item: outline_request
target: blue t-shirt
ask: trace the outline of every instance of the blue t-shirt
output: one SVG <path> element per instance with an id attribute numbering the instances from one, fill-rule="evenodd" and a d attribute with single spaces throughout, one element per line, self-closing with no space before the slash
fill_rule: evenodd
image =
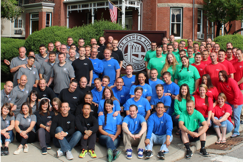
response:
<path id="1" fill-rule="evenodd" d="M 121 106 L 125 104 L 125 103 L 130 97 L 129 93 L 130 89 L 131 88 L 128 88 L 124 86 L 123 85 L 122 90 L 118 90 L 116 87 L 112 88 L 114 95 L 120 102 L 120 104 Z"/>
<path id="2" fill-rule="evenodd" d="M 150 139 L 153 132 L 156 135 L 172 135 L 173 124 L 171 116 L 165 113 L 164 113 L 162 117 L 159 118 L 157 115 L 157 113 L 153 113 L 149 118 L 147 124 L 147 132 L 146 139 Z"/>
<path id="3" fill-rule="evenodd" d="M 138 113 L 136 118 L 133 118 L 129 115 L 124 118 L 123 123 L 127 123 L 128 124 L 128 128 L 131 133 L 134 134 L 138 134 L 140 132 L 141 128 L 141 124 L 144 122 L 146 122 L 144 117 L 139 114 Z"/>
<path id="4" fill-rule="evenodd" d="M 172 82 L 173 83 L 169 84 L 164 83 L 163 85 L 164 89 L 164 93 L 171 93 L 173 95 L 178 95 L 180 90 L 180 88 L 176 83 Z"/>
<path id="5" fill-rule="evenodd" d="M 96 58 L 96 59 L 89 58 L 91 61 L 93 65 L 93 76 L 92 83 L 94 83 L 94 79 L 97 78 L 99 78 L 99 73 L 100 75 L 103 71 L 103 63 L 100 59 Z"/>
<path id="6" fill-rule="evenodd" d="M 146 112 L 151 109 L 151 107 L 147 99 L 142 97 L 137 101 L 135 101 L 134 98 L 131 98 L 127 100 L 127 101 L 124 105 L 124 111 L 128 111 L 131 104 L 132 106 L 133 104 L 137 106 L 138 108 L 138 114 L 142 115 L 144 117 L 146 116 Z"/>
<path id="7" fill-rule="evenodd" d="M 153 97 L 156 96 L 156 85 L 159 84 L 163 85 L 164 83 L 162 80 L 158 79 L 155 81 L 151 81 L 153 80 L 149 79 L 149 85 L 151 86 L 152 90 L 152 95 Z"/>
<path id="8" fill-rule="evenodd" d="M 105 75 L 110 77 L 110 84 L 112 84 L 113 85 L 116 79 L 116 70 L 120 69 L 120 68 L 119 64 L 117 60 L 111 58 L 110 60 L 106 60 L 104 59 L 102 60 L 104 69 L 103 72 L 103 76 L 105 76 Z"/>
<path id="9" fill-rule="evenodd" d="M 105 99 L 101 99 L 99 103 L 98 110 L 98 114 L 100 112 L 104 112 L 104 107 Z M 114 112 L 122 110 L 120 108 L 120 105 L 118 101 L 116 100 L 114 100 L 113 103 L 114 106 L 113 109 Z"/>
<path id="10" fill-rule="evenodd" d="M 151 105 L 155 105 L 159 102 L 161 102 L 165 105 L 163 106 L 169 106 L 170 108 L 171 104 L 171 97 L 169 96 L 163 96 L 160 98 L 158 98 L 157 93 L 155 97 L 152 97 L 152 98 L 150 102 Z"/>
<path id="11" fill-rule="evenodd" d="M 110 134 L 115 135 L 117 131 L 117 125 L 121 125 L 122 124 L 122 120 L 120 114 L 117 115 L 119 116 L 113 117 L 114 111 L 111 113 L 107 114 L 106 126 L 105 123 L 105 116 L 103 115 L 99 116 L 98 119 L 99 126 L 103 125 L 101 126 L 103 126 L 103 130 Z"/>
<path id="12" fill-rule="evenodd" d="M 130 88 L 130 93 L 128 94 L 133 95 L 134 95 L 134 91 L 136 87 L 142 87 L 143 88 L 143 92 L 142 97 L 147 98 L 145 97 L 152 96 L 152 90 L 151 86 L 145 83 L 143 86 L 139 85 L 132 85 L 131 90 Z"/>
<path id="13" fill-rule="evenodd" d="M 126 75 L 122 77 L 124 82 L 124 86 L 129 87 L 127 88 L 131 88 L 132 84 L 136 83 L 135 82 L 135 80 L 136 76 L 134 75 L 133 74 L 131 78 L 128 78 Z"/>
<path id="14" fill-rule="evenodd" d="M 100 101 L 102 98 L 102 96 L 104 88 L 103 86 L 102 89 L 100 92 L 95 88 L 91 90 L 91 92 L 93 96 L 93 102 L 97 103 L 98 105 Z"/>

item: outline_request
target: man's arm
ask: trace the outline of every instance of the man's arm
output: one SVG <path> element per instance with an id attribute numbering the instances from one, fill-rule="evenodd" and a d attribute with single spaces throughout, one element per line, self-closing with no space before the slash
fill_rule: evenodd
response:
<path id="1" fill-rule="evenodd" d="M 200 136 L 208 130 L 208 125 L 206 121 L 204 121 L 203 123 L 202 121 L 202 126 L 203 124 L 202 128 L 198 133 L 199 137 Z"/>
<path id="2" fill-rule="evenodd" d="M 18 68 L 24 67 L 22 68 L 26 68 L 25 64 L 23 64 L 18 66 L 17 66 L 10 69 L 10 72 L 13 73 L 17 71 L 18 70 L 20 69 Z"/>
<path id="3" fill-rule="evenodd" d="M 237 82 L 238 84 L 238 85 L 242 83 L 243 83 L 243 77 Z"/>
<path id="4" fill-rule="evenodd" d="M 49 86 L 52 82 L 54 78 L 52 77 L 51 77 L 48 82 L 47 84 L 48 88 Z"/>
<path id="5" fill-rule="evenodd" d="M 116 72 L 116 80 L 119 76 L 120 78 L 120 69 L 117 69 Z"/>
<path id="6" fill-rule="evenodd" d="M 231 73 L 230 76 L 230 78 L 234 79 L 234 73 Z"/>
<path id="7" fill-rule="evenodd" d="M 146 132 L 147 128 L 147 123 L 146 122 L 142 122 L 141 125 L 141 129 L 139 133 L 137 134 L 140 136 L 141 136 Z"/>
<path id="8" fill-rule="evenodd" d="M 146 113 L 145 120 L 148 120 L 149 116 L 150 116 L 151 112 L 149 109 Z"/>
<path id="9" fill-rule="evenodd" d="M 122 67 L 123 61 L 120 61 L 120 65 L 119 63 L 121 69 Z"/>
<path id="10" fill-rule="evenodd" d="M 90 74 L 90 79 L 89 84 L 91 87 L 93 76 L 93 70 L 92 70 L 88 73 L 90 73 L 89 76 Z"/>
<path id="11" fill-rule="evenodd" d="M 129 131 L 128 126 L 128 124 L 124 122 L 122 124 L 122 128 L 123 132 L 127 134 L 132 137 L 133 134 Z"/>

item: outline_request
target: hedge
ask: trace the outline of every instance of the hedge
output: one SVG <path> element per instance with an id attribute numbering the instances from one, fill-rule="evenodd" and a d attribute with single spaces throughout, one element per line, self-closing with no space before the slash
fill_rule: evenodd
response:
<path id="1" fill-rule="evenodd" d="M 6 76 L 6 74 L 10 74 L 9 67 L 3 63 L 3 60 L 6 59 L 10 60 L 14 57 L 15 57 L 19 55 L 18 52 L 19 47 L 24 46 L 25 41 L 24 39 L 20 39 L 6 38 L 2 37 L 1 40 L 1 67 L 2 77 L 5 73 Z M 3 77 L 2 78 L 3 80 Z"/>
<path id="2" fill-rule="evenodd" d="M 242 50 L 243 50 L 243 36 L 239 34 L 235 34 L 233 35 L 229 35 L 219 36 L 214 39 L 215 42 L 219 44 L 221 49 L 226 50 L 226 44 L 229 42 L 231 42 L 233 46 L 234 47 L 238 48 Z"/>
<path id="3" fill-rule="evenodd" d="M 174 40 L 179 43 L 180 43 L 180 41 L 184 40 L 186 43 L 185 47 L 188 46 L 187 41 L 187 39 L 176 39 L 178 40 Z M 198 43 L 200 47 L 201 42 L 197 41 L 193 41 L 193 43 Z"/>
<path id="4" fill-rule="evenodd" d="M 100 36 L 104 36 L 104 30 L 124 30 L 120 24 L 116 24 L 109 21 L 101 20 L 99 21 L 95 21 L 94 24 L 84 25 L 80 27 L 69 28 L 57 26 L 50 27 L 37 31 L 32 34 L 26 39 L 25 46 L 27 49 L 27 51 L 34 50 L 37 54 L 39 51 L 39 44 L 43 44 L 47 47 L 48 43 L 51 42 L 55 43 L 56 41 L 60 41 L 61 43 L 66 44 L 67 40 L 68 37 L 72 37 L 74 41 L 74 44 L 78 45 L 78 39 L 83 37 L 85 41 L 85 45 L 90 45 L 90 39 L 95 37 L 97 41 Z"/>

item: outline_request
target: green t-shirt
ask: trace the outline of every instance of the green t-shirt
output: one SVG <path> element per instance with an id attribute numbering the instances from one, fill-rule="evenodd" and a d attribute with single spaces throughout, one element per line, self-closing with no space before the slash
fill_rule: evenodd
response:
<path id="1" fill-rule="evenodd" d="M 182 60 L 180 60 L 179 50 L 177 48 L 177 52 L 174 52 L 173 50 L 172 55 L 173 53 L 178 63 Z"/>
<path id="2" fill-rule="evenodd" d="M 187 111 L 186 106 L 186 99 L 182 98 L 182 101 L 180 101 L 176 99 L 174 103 L 174 111 L 173 115 L 177 115 L 175 116 L 180 115 L 182 114 L 182 113 Z M 193 100 L 195 104 L 195 99 L 192 95 L 191 98 L 190 96 L 191 100 Z"/>
<path id="3" fill-rule="evenodd" d="M 179 68 L 176 69 L 178 70 L 176 70 L 174 78 L 178 80 L 178 85 L 181 86 L 182 84 L 186 84 L 188 85 L 190 90 L 190 94 L 192 94 L 195 90 L 195 81 L 200 78 L 200 76 L 198 71 L 195 66 L 189 65 L 189 67 L 188 68 L 184 67 L 183 69 Z"/>
<path id="4" fill-rule="evenodd" d="M 147 69 L 151 70 L 153 68 L 157 69 L 158 73 L 158 74 L 157 78 L 160 79 L 161 75 L 161 71 L 164 66 L 166 57 L 162 55 L 162 57 L 158 58 L 157 57 L 153 58 L 151 58 L 148 64 Z"/>
<path id="5" fill-rule="evenodd" d="M 195 63 L 195 61 L 194 57 L 190 58 L 189 59 L 189 63 L 190 65 L 194 63 Z"/>
<path id="6" fill-rule="evenodd" d="M 152 51 L 153 50 L 149 50 L 148 52 L 147 50 L 145 57 L 144 56 L 144 61 L 149 62 L 150 59 L 154 57 L 156 57 L 156 50 Z"/>
<path id="7" fill-rule="evenodd" d="M 201 113 L 195 109 L 194 110 L 194 111 L 192 115 L 190 115 L 186 112 L 188 111 L 182 113 L 179 118 L 179 121 L 183 121 L 185 126 L 188 130 L 193 132 L 194 131 L 198 129 L 199 127 L 199 122 L 201 123 L 205 121 L 205 119 Z"/>
<path id="8" fill-rule="evenodd" d="M 181 68 L 181 66 L 179 65 L 176 66 L 175 70 L 173 70 L 173 66 L 171 65 L 167 70 L 171 75 L 171 81 L 174 82 L 174 76 L 177 68 Z M 164 80 L 163 79 L 163 81 L 164 81 Z"/>

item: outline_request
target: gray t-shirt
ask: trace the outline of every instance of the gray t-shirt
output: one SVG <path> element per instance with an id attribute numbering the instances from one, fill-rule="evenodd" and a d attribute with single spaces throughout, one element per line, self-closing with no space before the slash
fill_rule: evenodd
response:
<path id="1" fill-rule="evenodd" d="M 61 90 L 65 88 L 68 88 L 70 83 L 70 78 L 74 78 L 75 77 L 74 70 L 71 64 L 66 63 L 62 66 L 59 65 L 59 63 L 53 66 L 53 70 L 51 76 L 52 77 L 54 78 L 54 89 L 53 89 L 55 93 L 60 93 Z"/>
<path id="2" fill-rule="evenodd" d="M 5 129 L 6 128 L 10 125 L 12 120 L 15 120 L 15 117 L 13 116 L 6 115 L 8 116 L 4 119 L 3 118 L 1 115 L 1 130 Z"/>
<path id="3" fill-rule="evenodd" d="M 25 114 L 21 114 L 21 113 L 17 115 L 16 120 L 17 121 L 19 121 L 19 125 L 24 126 L 22 127 L 28 128 L 29 127 L 31 122 L 33 121 L 36 122 L 37 121 L 36 116 L 37 115 L 30 115 L 25 118 L 24 115 Z M 34 131 L 34 128 L 33 129 Z"/>
<path id="4" fill-rule="evenodd" d="M 8 96 L 7 94 L 6 96 L 6 94 L 3 88 L 1 91 L 1 107 L 2 107 L 4 103 L 10 103 L 14 104 L 15 103 L 15 99 L 16 97 L 14 93 L 13 94 L 13 89 Z"/>
<path id="5" fill-rule="evenodd" d="M 29 68 L 26 66 L 26 68 L 22 68 L 22 67 L 20 68 L 17 76 L 17 79 L 20 79 L 21 76 L 25 74 L 27 77 L 28 81 L 27 83 L 31 88 L 32 90 L 33 84 L 34 86 L 36 80 L 39 80 L 39 77 L 37 69 L 35 67 Z"/>
<path id="6" fill-rule="evenodd" d="M 41 64 L 39 62 L 35 61 L 33 65 L 37 70 L 39 74 L 41 69 Z"/>
<path id="7" fill-rule="evenodd" d="M 10 65 L 10 69 L 11 69 L 20 65 L 28 63 L 27 62 L 27 57 L 23 58 L 25 59 L 18 58 L 20 57 L 16 57 L 12 59 Z M 17 75 L 19 70 L 17 70 L 17 71 L 13 73 L 13 80 L 14 86 L 17 86 L 18 85 L 17 80 Z"/>
<path id="8" fill-rule="evenodd" d="M 49 62 L 44 62 L 42 65 L 42 67 L 40 71 L 40 74 L 42 74 L 42 77 L 46 80 L 47 84 L 49 80 L 50 79 L 53 68 L 53 67 L 55 64 L 54 62 L 53 64 Z"/>
<path id="9" fill-rule="evenodd" d="M 47 54 L 48 55 L 44 58 L 42 57 L 40 53 L 38 54 L 36 54 L 35 57 L 36 61 L 38 61 L 41 65 L 46 61 L 44 60 L 48 60 L 49 59 L 49 55 Z"/>
<path id="10" fill-rule="evenodd" d="M 16 96 L 15 99 L 15 103 L 13 104 L 17 105 L 17 109 L 14 111 L 13 111 L 15 114 L 16 115 L 18 114 L 20 110 L 23 103 L 26 102 L 27 99 L 31 90 L 30 86 L 26 84 L 25 88 L 22 90 L 18 87 L 20 86 L 15 86 L 13 90 L 13 92 Z"/>

